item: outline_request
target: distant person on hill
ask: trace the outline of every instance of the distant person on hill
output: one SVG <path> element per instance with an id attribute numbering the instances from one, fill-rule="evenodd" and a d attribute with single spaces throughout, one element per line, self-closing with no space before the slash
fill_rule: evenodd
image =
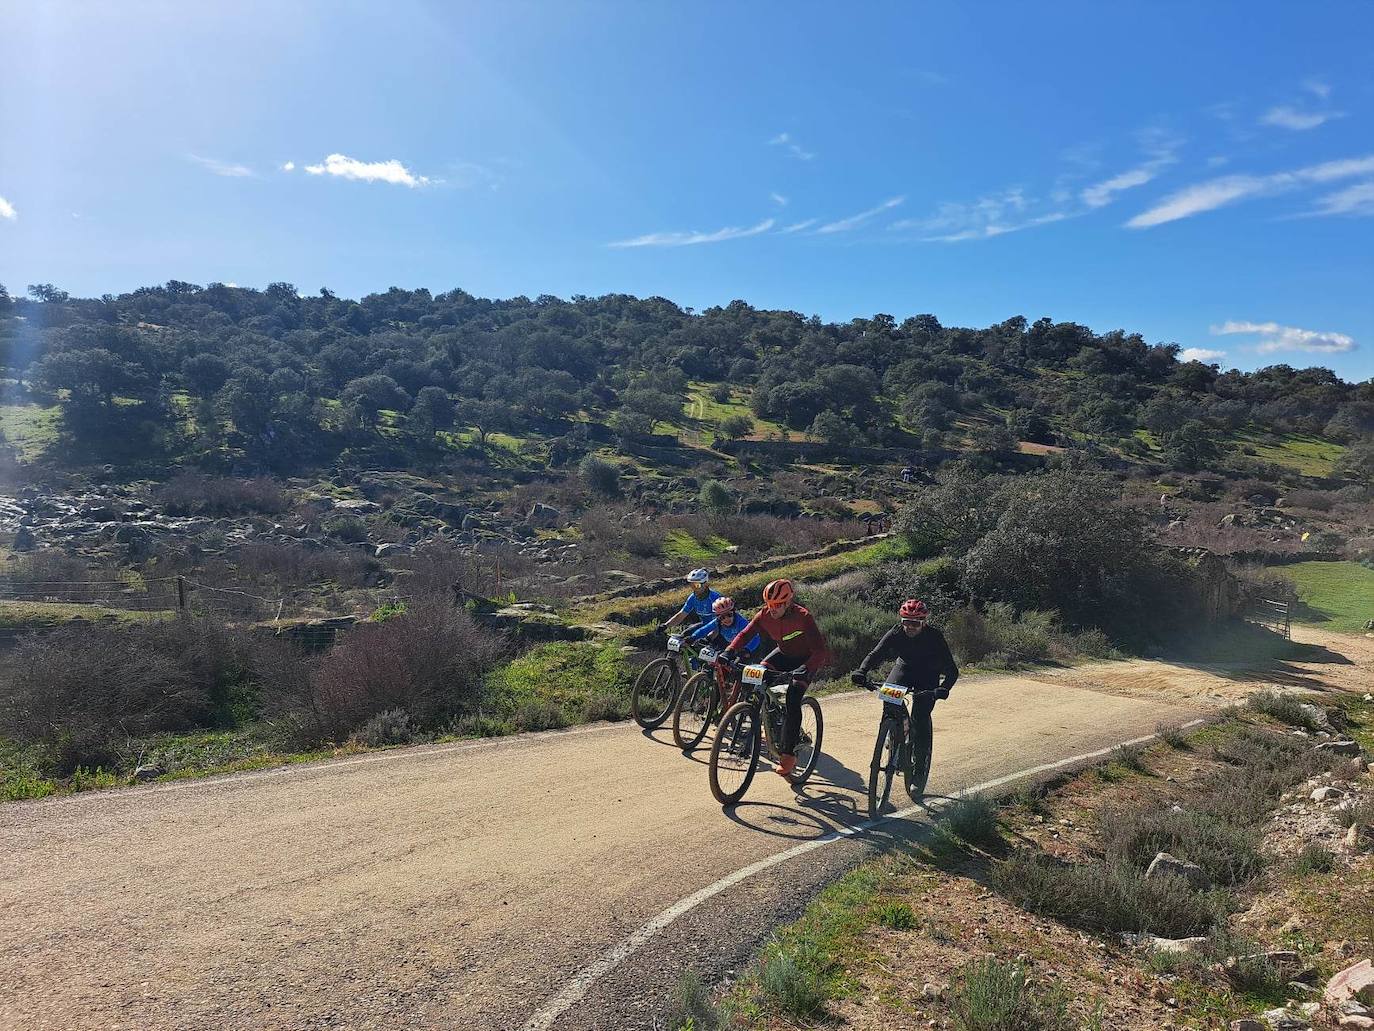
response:
<path id="1" fill-rule="evenodd" d="M 909 465 L 901 469 L 901 479 L 903 483 L 911 483 L 914 475 L 914 469 Z"/>
<path id="2" fill-rule="evenodd" d="M 763 660 L 764 664 L 775 670 L 794 672 L 787 691 L 782 739 L 779 743 L 780 762 L 775 772 L 784 777 L 791 776 L 796 766 L 795 748 L 800 733 L 802 700 L 815 674 L 832 660 L 826 640 L 809 611 L 795 602 L 795 590 L 790 580 L 780 579 L 769 583 L 763 591 L 763 607 L 726 649 L 726 653 L 738 653 L 742 647 L 735 647 L 751 639 L 751 635 L 762 631 L 776 646 Z"/>
<path id="3" fill-rule="evenodd" d="M 860 686 L 869 686 L 868 678 L 870 669 L 892 659 L 896 661 L 886 681 L 920 692 L 933 692 L 933 696 L 912 700 L 915 705 L 925 705 L 927 714 L 938 699 L 947 698 L 960 673 L 946 641 L 939 629 L 929 626 L 929 611 L 925 603 L 917 599 L 907 599 L 899 608 L 899 623 L 885 634 L 852 675 L 853 681 Z"/>
<path id="4" fill-rule="evenodd" d="M 686 578 L 691 587 L 691 591 L 680 610 L 659 626 L 660 630 L 669 631 L 678 624 L 688 622 L 693 626 L 705 623 L 714 617 L 712 606 L 722 595 L 710 588 L 710 572 L 704 568 L 699 568 L 690 572 Z"/>

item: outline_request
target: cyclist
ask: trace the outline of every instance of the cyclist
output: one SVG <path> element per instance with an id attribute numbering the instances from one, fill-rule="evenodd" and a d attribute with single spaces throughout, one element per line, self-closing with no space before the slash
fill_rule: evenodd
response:
<path id="1" fill-rule="evenodd" d="M 691 591 L 681 609 L 665 622 L 659 625 L 659 630 L 668 630 L 680 623 L 691 619 L 693 626 L 707 622 L 713 617 L 712 606 L 722 595 L 710 588 L 710 572 L 704 568 L 699 568 L 690 572 L 685 579 L 691 586 Z"/>
<path id="2" fill-rule="evenodd" d="M 939 630 L 929 625 L 929 611 L 925 603 L 917 599 L 906 599 L 899 608 L 899 624 L 887 632 L 852 675 L 852 680 L 859 686 L 871 687 L 868 681 L 868 671 L 874 666 L 895 658 L 895 663 L 888 677 L 889 682 L 920 692 L 934 691 L 934 697 L 913 700 L 913 705 L 922 704 L 928 714 L 937 699 L 947 698 L 960 673 L 944 637 Z"/>
<path id="3" fill-rule="evenodd" d="M 720 597 L 711 605 L 715 617 L 689 633 L 688 638 L 694 642 L 708 640 L 723 646 L 731 644 L 745 628 L 746 620 L 737 613 L 734 601 L 729 597 Z M 756 633 L 742 645 L 745 654 L 751 654 L 757 650 L 762 640 L 762 634 Z"/>
<path id="4" fill-rule="evenodd" d="M 795 602 L 795 590 L 790 580 L 780 579 L 769 583 L 763 591 L 763 607 L 726 648 L 727 653 L 739 652 L 736 645 L 749 640 L 752 634 L 762 631 L 776 646 L 762 661 L 772 669 L 794 673 L 787 692 L 782 740 L 779 744 L 780 762 L 775 772 L 784 777 L 791 776 L 796 766 L 795 748 L 800 731 L 802 699 L 818 671 L 830 662 L 831 656 L 826 640 L 809 611 Z"/>

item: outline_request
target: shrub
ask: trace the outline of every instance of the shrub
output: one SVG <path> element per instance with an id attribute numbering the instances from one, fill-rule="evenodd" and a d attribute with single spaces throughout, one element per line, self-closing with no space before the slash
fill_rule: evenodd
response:
<path id="1" fill-rule="evenodd" d="M 1156 729 L 1156 736 L 1166 744 L 1177 750 L 1188 750 L 1191 746 L 1186 732 L 1180 724 L 1170 723 L 1160 723 Z"/>
<path id="2" fill-rule="evenodd" d="M 598 719 L 621 718 L 626 714 L 633 677 L 626 658 L 616 646 L 586 642 L 555 642 L 540 645 L 490 673 L 487 678 L 486 703 L 492 710 L 508 713 L 517 730 L 550 729 Z"/>
<path id="3" fill-rule="evenodd" d="M 336 539 L 344 543 L 358 543 L 368 539 L 369 531 L 368 525 L 362 518 L 352 515 L 345 515 L 329 520 L 325 525 L 326 531 Z"/>
<path id="4" fill-rule="evenodd" d="M 1111 762 L 1133 772 L 1144 773 L 1149 771 L 1144 761 L 1145 747 L 1139 744 L 1121 744 L 1111 750 L 1110 757 Z"/>
<path id="5" fill-rule="evenodd" d="M 789 946 L 775 944 L 765 955 L 759 967 L 759 985 L 766 998 L 783 1014 L 798 1019 L 808 1018 L 820 1013 L 827 997 L 825 972 L 829 965 L 823 949 L 816 943 L 804 940 Z"/>
<path id="6" fill-rule="evenodd" d="M 51 632 L 25 635 L 5 658 L 0 673 L 0 731 L 18 742 L 38 748 L 45 768 L 62 776 L 81 767 L 116 766 L 128 738 L 157 731 L 191 728 L 207 718 L 212 709 L 210 693 L 176 657 L 149 647 L 148 635 L 127 627 L 65 627 Z"/>
<path id="7" fill-rule="evenodd" d="M 1336 857 L 1330 850 L 1314 843 L 1308 843 L 1294 859 L 1292 867 L 1294 874 L 1301 876 L 1330 873 L 1336 867 Z"/>
<path id="8" fill-rule="evenodd" d="M 179 474 L 153 491 L 153 501 L 165 511 L 174 515 L 231 516 L 251 513 L 272 514 L 282 512 L 287 508 L 288 500 L 281 488 L 274 480 L 264 477 L 247 479 L 211 476 L 190 470 Z"/>
<path id="9" fill-rule="evenodd" d="M 731 491 L 723 484 L 716 480 L 708 480 L 701 487 L 699 497 L 701 507 L 706 511 L 718 514 L 727 514 L 733 512 L 735 508 L 735 498 Z"/>
<path id="10" fill-rule="evenodd" d="M 439 597 L 412 602 L 405 614 L 380 623 L 359 624 L 345 634 L 321 660 L 311 676 L 272 699 L 274 707 L 297 719 L 302 736 L 315 740 L 340 740 L 375 716 L 389 710 L 402 710 L 419 726 L 431 726 L 444 719 L 476 712 L 483 700 L 483 678 L 502 653 L 501 641 L 480 628 L 466 611 Z"/>
<path id="11" fill-rule="evenodd" d="M 610 462 L 589 454 L 579 465 L 579 473 L 586 486 L 595 493 L 609 497 L 619 493 L 619 482 L 620 476 L 618 468 Z"/>
<path id="12" fill-rule="evenodd" d="M 1001 839 L 995 803 L 985 795 L 975 793 L 956 800 L 945 809 L 943 816 L 952 833 L 965 842 L 986 847 L 997 844 Z"/>
<path id="13" fill-rule="evenodd" d="M 1365 798 L 1355 803 L 1338 807 L 1335 812 L 1338 823 L 1346 828 L 1356 825 L 1367 827 L 1374 826 L 1374 799 Z"/>
<path id="14" fill-rule="evenodd" d="M 1193 890 L 1184 879 L 1170 876 L 1146 879 L 1139 871 L 1123 863 L 1099 860 L 1081 864 L 1061 863 L 1049 857 L 1021 851 L 994 867 L 994 880 L 1000 890 L 1024 909 L 1071 925 L 1098 931 L 1137 931 L 1175 938 L 1201 934 L 1213 926 L 1219 915 L 1218 904 L 1212 897 Z"/>
<path id="15" fill-rule="evenodd" d="M 805 605 L 813 612 L 834 656 L 831 674 L 843 673 L 856 668 L 881 637 L 896 622 L 893 613 L 855 599 L 852 593 L 819 589 L 806 592 Z"/>
<path id="16" fill-rule="evenodd" d="M 1225 885 L 1236 885 L 1252 879 L 1263 867 L 1257 831 L 1185 809 L 1154 809 L 1140 807 L 1110 814 L 1103 819 L 1101 830 L 1106 853 L 1143 871 L 1159 852 L 1166 852 L 1202 867 L 1214 882 Z"/>
<path id="17" fill-rule="evenodd" d="M 1041 995 L 1033 992 L 1026 969 L 1020 965 L 989 957 L 972 962 L 967 968 L 951 1000 L 951 1006 L 958 1026 L 966 1031 L 1064 1031 L 1072 1026 L 1067 1015 L 1066 1000 L 1061 996 Z"/>
<path id="18" fill-rule="evenodd" d="M 705 985 L 695 971 L 688 970 L 680 977 L 676 990 L 676 996 L 668 1016 L 667 1027 L 675 1031 L 714 1031 L 721 1026 L 721 1015 L 711 1001 Z"/>
<path id="19" fill-rule="evenodd" d="M 413 731 L 409 714 L 404 709 L 390 709 L 374 716 L 365 723 L 354 736 L 356 740 L 369 747 L 379 747 L 409 744 L 413 738 Z"/>
<path id="20" fill-rule="evenodd" d="M 736 439 L 747 437 L 754 430 L 754 422 L 748 415 L 736 414 L 727 417 L 720 422 L 719 427 L 720 433 L 727 438 Z"/>

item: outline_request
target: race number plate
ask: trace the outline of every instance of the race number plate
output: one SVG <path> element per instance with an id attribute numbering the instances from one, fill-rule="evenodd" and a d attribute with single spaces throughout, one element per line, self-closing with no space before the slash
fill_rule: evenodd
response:
<path id="1" fill-rule="evenodd" d="M 749 665 L 744 668 L 742 678 L 745 683 L 753 685 L 760 685 L 763 683 L 766 669 L 764 665 Z"/>
<path id="2" fill-rule="evenodd" d="M 680 637 L 669 637 L 667 644 L 667 649 L 671 652 L 677 653 L 681 651 L 682 641 Z"/>
<path id="3" fill-rule="evenodd" d="M 700 651 L 698 657 L 704 663 L 713 663 L 717 658 L 717 651 L 708 647 L 703 647 Z"/>
<path id="4" fill-rule="evenodd" d="M 901 703 L 907 695 L 909 690 L 907 687 L 890 683 L 884 683 L 878 692 L 883 698 L 885 702 Z"/>

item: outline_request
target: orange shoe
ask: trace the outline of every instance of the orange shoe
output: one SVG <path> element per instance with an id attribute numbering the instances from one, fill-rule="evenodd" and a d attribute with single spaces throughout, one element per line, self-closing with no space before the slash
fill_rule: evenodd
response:
<path id="1" fill-rule="evenodd" d="M 787 778 L 791 777 L 795 770 L 796 764 L 796 755 L 784 754 L 781 755 L 775 772 L 780 776 Z"/>

